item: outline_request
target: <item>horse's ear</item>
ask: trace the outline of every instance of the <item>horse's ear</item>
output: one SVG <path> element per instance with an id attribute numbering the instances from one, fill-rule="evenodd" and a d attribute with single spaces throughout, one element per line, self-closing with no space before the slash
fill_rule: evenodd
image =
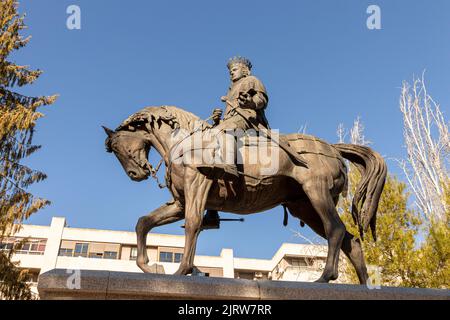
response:
<path id="1" fill-rule="evenodd" d="M 109 137 L 111 137 L 115 132 L 112 130 L 104 126 L 102 126 L 105 132 L 108 136 Z"/>

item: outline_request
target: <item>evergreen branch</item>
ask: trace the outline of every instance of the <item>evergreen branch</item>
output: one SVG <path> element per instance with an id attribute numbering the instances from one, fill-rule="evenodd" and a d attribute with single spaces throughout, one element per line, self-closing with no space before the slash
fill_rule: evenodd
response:
<path id="1" fill-rule="evenodd" d="M 14 181 L 12 180 L 7 176 L 0 172 L 0 176 L 16 188 L 20 190 L 23 194 L 30 194 L 30 195 L 32 194 L 28 192 L 21 187 Z"/>
<path id="2" fill-rule="evenodd" d="M 0 105 L 10 110 L 15 108 L 20 105 L 25 108 L 29 108 L 34 111 L 39 107 L 44 105 L 48 105 L 53 104 L 57 97 L 56 95 L 50 96 L 30 97 L 8 90 L 3 87 L 0 87 Z"/>
<path id="3" fill-rule="evenodd" d="M 0 72 L 1 76 L 0 80 L 0 84 L 6 87 L 13 87 L 16 85 L 20 87 L 25 85 L 30 84 L 37 80 L 42 73 L 42 71 L 38 70 L 29 70 L 27 66 L 21 66 L 11 63 L 7 61 L 0 62 Z"/>

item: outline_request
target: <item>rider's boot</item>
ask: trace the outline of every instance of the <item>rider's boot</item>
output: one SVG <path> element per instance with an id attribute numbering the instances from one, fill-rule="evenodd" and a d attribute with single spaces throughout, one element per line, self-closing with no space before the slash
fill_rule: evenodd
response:
<path id="1" fill-rule="evenodd" d="M 239 173 L 236 164 L 229 164 L 217 163 L 212 165 L 201 165 L 197 166 L 198 171 L 205 175 L 207 177 L 211 179 L 216 179 L 233 180 L 239 178 Z"/>
<path id="2" fill-rule="evenodd" d="M 214 165 L 212 169 L 212 176 L 217 179 L 221 179 L 228 180 L 235 179 L 239 177 L 239 175 L 236 164 L 223 164 L 219 163 Z"/>
<path id="3" fill-rule="evenodd" d="M 211 179 L 216 179 L 233 180 L 239 178 L 239 173 L 237 169 L 236 160 L 236 154 L 234 150 L 235 146 L 234 144 L 231 148 L 230 144 L 229 147 L 224 151 L 223 147 L 219 147 L 219 157 L 218 161 L 211 165 L 196 166 L 200 172 L 206 176 Z M 234 137 L 232 137 L 232 138 L 234 142 Z"/>

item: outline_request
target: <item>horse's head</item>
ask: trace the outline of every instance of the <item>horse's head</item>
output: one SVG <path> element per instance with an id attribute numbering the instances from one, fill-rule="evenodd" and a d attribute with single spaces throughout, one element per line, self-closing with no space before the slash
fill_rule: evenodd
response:
<path id="1" fill-rule="evenodd" d="M 150 142 L 141 131 L 130 131 L 122 130 L 114 131 L 105 127 L 103 127 L 108 137 L 106 138 L 105 143 L 107 152 L 111 152 L 114 153 L 120 162 L 126 173 L 133 181 L 141 181 L 147 179 L 151 173 L 151 166 L 148 161 L 148 156 L 150 149 Z"/>
<path id="2" fill-rule="evenodd" d="M 207 124 L 193 114 L 173 106 L 162 106 L 160 107 L 146 107 L 127 118 L 115 131 L 103 127 L 108 136 L 105 142 L 106 148 L 108 152 L 113 152 L 119 160 L 128 176 L 135 181 L 141 181 L 148 178 L 150 175 L 154 176 L 157 170 L 153 169 L 151 165 L 148 161 L 148 154 L 152 145 L 164 159 L 168 157 L 171 147 L 179 141 L 188 136 L 190 132 L 202 125 Z"/>

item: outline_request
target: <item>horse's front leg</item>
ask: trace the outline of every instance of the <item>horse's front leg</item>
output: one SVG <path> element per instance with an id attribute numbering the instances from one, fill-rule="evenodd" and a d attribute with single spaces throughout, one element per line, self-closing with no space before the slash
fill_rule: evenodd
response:
<path id="1" fill-rule="evenodd" d="M 192 273 L 194 268 L 194 258 L 196 249 L 197 239 L 201 229 L 202 220 L 210 187 L 212 182 L 195 170 L 196 169 L 186 168 L 185 173 L 184 185 L 185 199 L 185 243 L 184 254 L 178 270 L 176 271 L 175 275 L 186 275 Z"/>
<path id="2" fill-rule="evenodd" d="M 163 225 L 181 220 L 184 216 L 184 211 L 182 207 L 179 203 L 174 201 L 175 202 L 170 202 L 160 207 L 149 214 L 140 218 L 136 226 L 137 240 L 137 258 L 136 262 L 139 268 L 148 273 L 157 273 L 158 269 L 156 264 L 150 266 L 146 265 L 149 261 L 146 248 L 146 241 L 148 232 L 154 227 Z"/>

